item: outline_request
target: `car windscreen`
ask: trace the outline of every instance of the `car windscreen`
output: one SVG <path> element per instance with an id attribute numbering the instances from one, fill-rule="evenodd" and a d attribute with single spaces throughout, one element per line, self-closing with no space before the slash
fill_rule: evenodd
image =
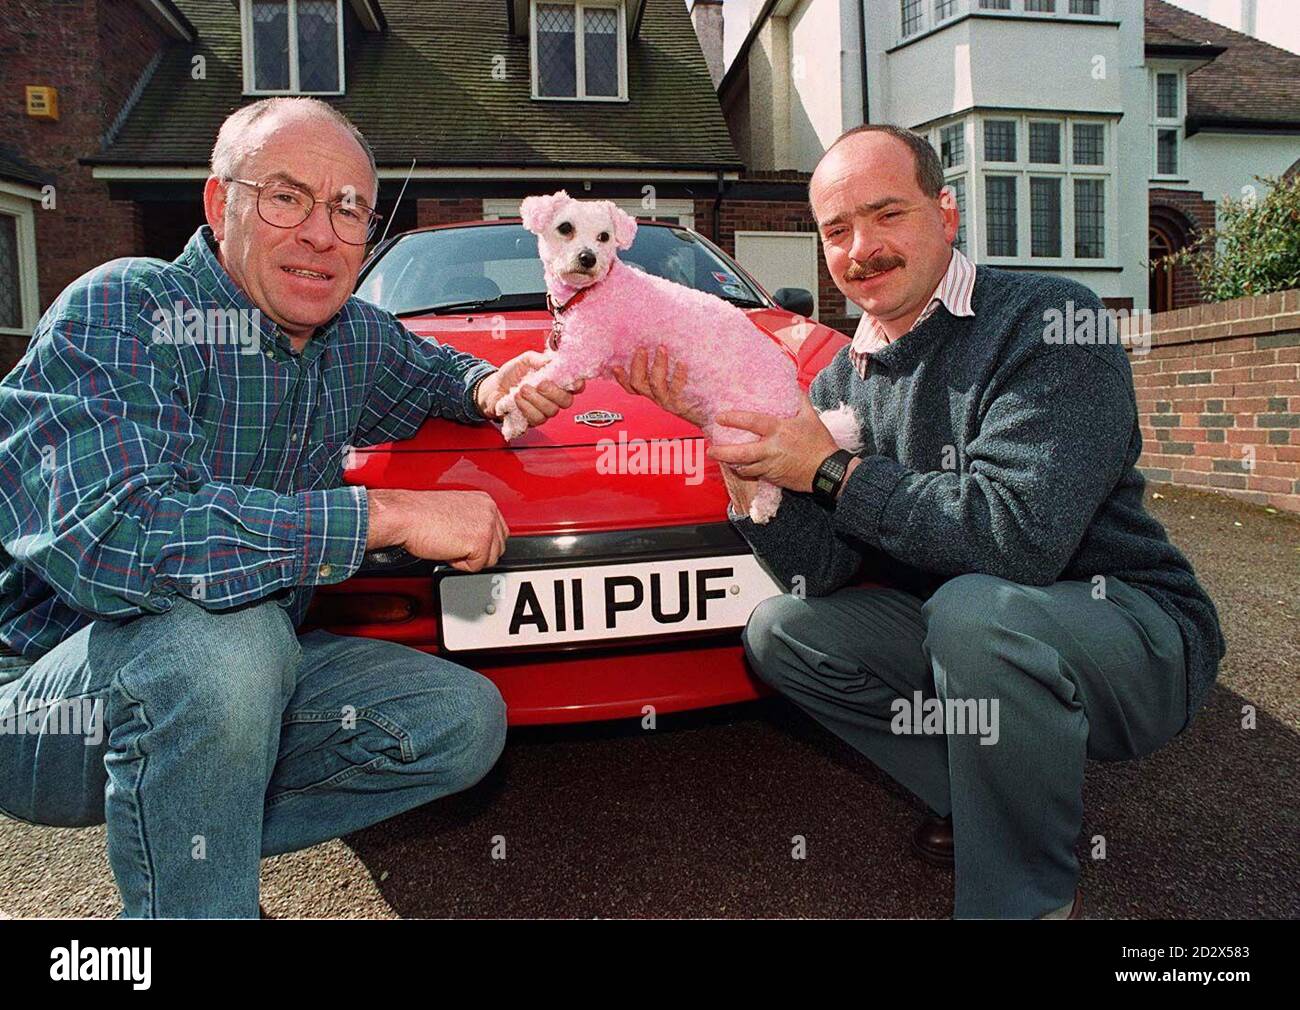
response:
<path id="1" fill-rule="evenodd" d="M 369 267 L 356 292 L 358 296 L 398 315 L 432 311 L 452 311 L 491 305 L 495 309 L 544 308 L 545 284 L 535 236 L 516 222 L 411 233 L 397 240 Z M 619 252 L 622 263 L 743 305 L 764 305 L 765 301 L 728 260 L 714 252 L 687 229 L 642 224 L 630 249 Z"/>

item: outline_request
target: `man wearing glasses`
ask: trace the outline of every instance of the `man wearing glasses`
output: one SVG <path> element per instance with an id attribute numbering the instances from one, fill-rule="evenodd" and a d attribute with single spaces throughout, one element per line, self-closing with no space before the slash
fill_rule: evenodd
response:
<path id="1" fill-rule="evenodd" d="M 408 438 L 432 415 L 474 424 L 489 418 L 500 395 L 540 362 L 532 351 L 501 366 L 412 335 L 389 314 L 351 296 L 376 220 L 377 174 L 369 146 L 343 115 L 314 99 L 273 98 L 240 108 L 221 126 L 204 192 L 206 220 L 174 263 L 130 258 L 105 264 L 71 284 L 44 315 L 23 358 L 0 386 L 0 724 L 0 813 L 48 826 L 107 824 L 108 856 L 128 917 L 257 917 L 259 858 L 329 840 L 474 784 L 494 765 L 505 740 L 505 705 L 489 679 L 442 659 L 388 642 L 297 631 L 316 585 L 340 582 L 357 570 L 367 549 L 396 546 L 471 573 L 497 562 L 509 532 L 491 498 L 480 492 L 373 490 L 341 484 L 347 448 Z M 545 382 L 520 405 L 534 426 L 572 404 L 571 395 Z"/>

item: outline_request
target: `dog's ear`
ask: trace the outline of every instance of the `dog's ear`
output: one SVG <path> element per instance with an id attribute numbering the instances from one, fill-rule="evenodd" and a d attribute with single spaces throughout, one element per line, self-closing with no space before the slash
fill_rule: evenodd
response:
<path id="1" fill-rule="evenodd" d="M 566 191 L 562 190 L 553 194 L 541 196 L 531 196 L 524 199 L 519 207 L 524 227 L 532 233 L 540 235 L 548 229 L 560 207 L 570 199 Z"/>
<path id="2" fill-rule="evenodd" d="M 616 244 L 618 249 L 627 249 L 632 245 L 637 229 L 637 224 L 634 218 L 612 202 L 608 202 L 612 222 L 614 230 Z"/>

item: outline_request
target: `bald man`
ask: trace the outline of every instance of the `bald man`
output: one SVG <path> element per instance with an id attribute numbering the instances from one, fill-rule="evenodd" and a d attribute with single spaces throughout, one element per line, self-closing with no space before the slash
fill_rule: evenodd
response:
<path id="1" fill-rule="evenodd" d="M 257 917 L 259 859 L 335 838 L 476 783 L 504 747 L 505 706 L 493 683 L 475 672 L 399 644 L 297 630 L 317 585 L 341 582 L 357 570 L 367 549 L 396 546 L 471 573 L 497 562 L 509 532 L 491 498 L 478 492 L 373 490 L 341 483 L 346 449 L 408 438 L 432 415 L 472 425 L 491 417 L 497 399 L 541 360 L 531 351 L 496 369 L 486 361 L 410 334 L 393 316 L 351 296 L 377 217 L 377 172 L 365 138 L 331 106 L 313 99 L 272 98 L 236 110 L 220 129 L 203 193 L 206 221 L 174 262 L 127 258 L 110 262 L 72 283 L 41 318 L 25 356 L 0 384 L 0 715 L 20 731 L 0 733 L 0 813 L 41 825 L 107 825 L 108 856 L 128 917 Z M 519 403 L 532 426 L 572 403 L 571 394 L 545 382 Z"/>

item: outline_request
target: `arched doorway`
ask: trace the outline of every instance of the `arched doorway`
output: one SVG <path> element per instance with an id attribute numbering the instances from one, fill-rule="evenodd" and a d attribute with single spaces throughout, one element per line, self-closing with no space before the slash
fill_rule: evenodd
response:
<path id="1" fill-rule="evenodd" d="M 1185 248 L 1191 240 L 1193 229 L 1187 217 L 1178 210 L 1168 207 L 1151 207 L 1149 219 L 1149 276 L 1148 307 L 1153 313 L 1169 311 L 1179 307 L 1175 281 L 1178 273 L 1185 268 L 1175 268 L 1160 262 L 1162 258 Z"/>

